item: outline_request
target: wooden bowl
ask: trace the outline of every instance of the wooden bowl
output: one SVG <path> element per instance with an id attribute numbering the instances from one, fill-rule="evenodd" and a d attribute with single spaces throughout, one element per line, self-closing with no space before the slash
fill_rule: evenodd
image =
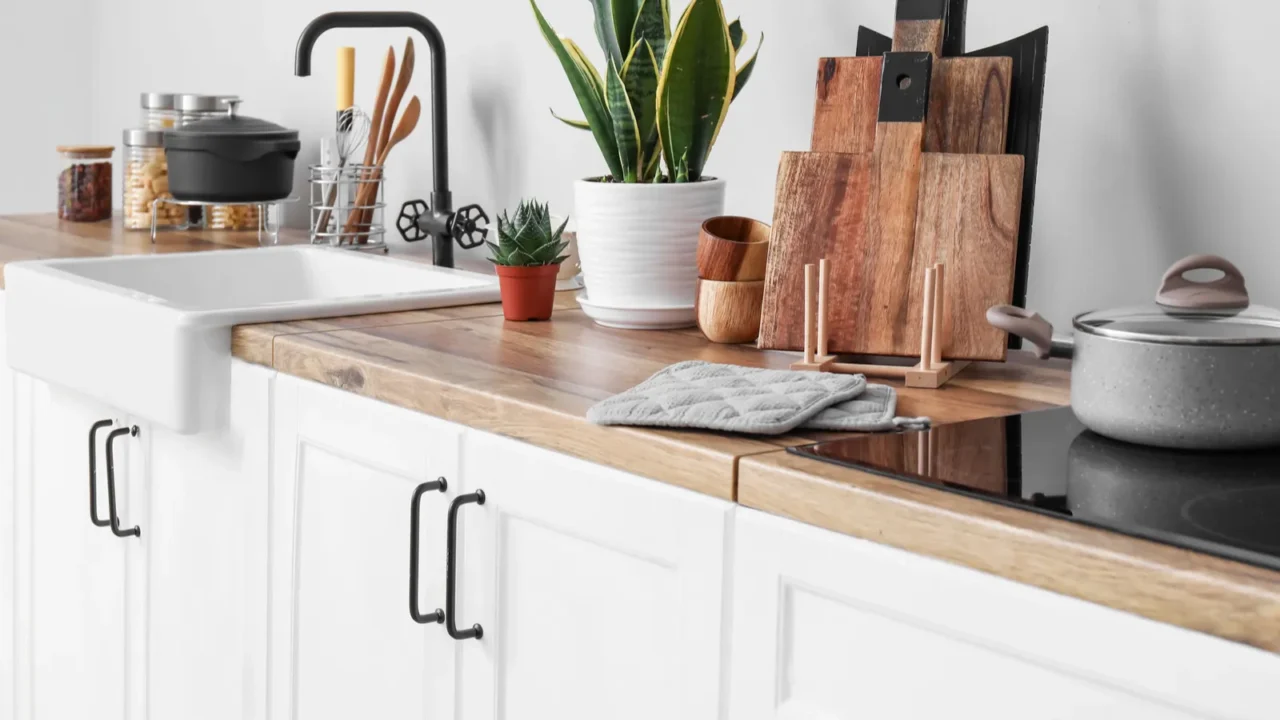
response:
<path id="1" fill-rule="evenodd" d="M 724 216 L 709 219 L 703 224 L 700 235 L 697 258 L 700 278 L 717 281 L 756 281 L 765 279 L 771 228 L 768 224 L 743 217 Z"/>
<path id="2" fill-rule="evenodd" d="M 695 309 L 699 329 L 711 342 L 733 344 L 752 342 L 757 338 L 760 328 L 762 303 L 764 294 L 764 281 L 727 282 L 699 279 Z"/>

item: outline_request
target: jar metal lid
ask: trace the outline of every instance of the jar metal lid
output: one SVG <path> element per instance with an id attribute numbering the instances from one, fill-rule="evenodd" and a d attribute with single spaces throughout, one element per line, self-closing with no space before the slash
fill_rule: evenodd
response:
<path id="1" fill-rule="evenodd" d="M 114 151 L 114 146 L 100 145 L 61 145 L 56 147 L 56 151 L 60 154 L 66 157 L 76 159 L 106 159 L 111 157 Z"/>
<path id="2" fill-rule="evenodd" d="M 175 97 L 174 93 L 141 93 L 141 108 L 149 110 L 170 110 L 174 109 Z"/>
<path id="3" fill-rule="evenodd" d="M 193 94 L 182 94 L 177 97 L 176 104 L 177 108 L 183 112 L 213 112 L 219 109 L 219 99 L 224 96 Z"/>
<path id="4" fill-rule="evenodd" d="M 123 142 L 125 146 L 132 147 L 163 147 L 163 131 L 159 130 L 137 129 L 126 129 L 123 133 Z"/>

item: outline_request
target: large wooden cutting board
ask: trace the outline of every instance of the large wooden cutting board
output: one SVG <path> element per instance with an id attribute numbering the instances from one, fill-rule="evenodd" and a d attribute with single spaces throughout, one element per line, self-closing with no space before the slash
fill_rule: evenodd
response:
<path id="1" fill-rule="evenodd" d="M 949 359 L 1004 361 L 1008 341 L 1004 333 L 991 327 L 985 320 L 986 309 L 1013 301 L 1015 263 L 1018 242 L 1024 159 L 1016 155 L 970 155 L 925 153 L 922 157 L 922 171 L 911 268 L 911 277 L 923 277 L 925 269 L 939 262 L 946 264 L 946 283 L 943 355 Z M 894 348 L 911 352 L 920 342 L 923 302 L 922 284 L 912 283 L 904 307 L 905 315 L 892 325 Z"/>
<path id="2" fill-rule="evenodd" d="M 853 338 L 857 308 L 854 294 L 861 281 L 859 274 L 868 251 L 866 222 L 873 154 L 785 152 L 778 169 L 773 223 L 759 341 L 760 348 L 797 350 L 803 347 L 804 299 L 803 267 L 827 257 L 831 263 L 828 323 L 832 340 Z"/>

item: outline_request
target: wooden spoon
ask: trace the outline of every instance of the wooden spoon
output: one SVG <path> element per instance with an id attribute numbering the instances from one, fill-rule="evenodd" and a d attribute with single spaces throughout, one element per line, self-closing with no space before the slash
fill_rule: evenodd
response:
<path id="1" fill-rule="evenodd" d="M 415 66 L 415 54 L 413 41 L 411 37 L 407 39 L 399 74 L 396 78 L 394 89 L 386 105 L 386 109 L 381 120 L 381 127 L 372 126 L 377 135 L 375 158 L 379 156 L 382 149 L 387 146 L 400 104 L 412 78 Z M 364 231 L 372 221 L 372 209 L 364 209 L 358 221 L 358 226 Z M 381 178 L 380 172 L 374 170 L 373 179 Z"/>
<path id="2" fill-rule="evenodd" d="M 376 159 L 375 165 L 379 167 L 384 165 L 391 150 L 413 132 L 419 120 L 421 112 L 421 105 L 417 96 L 413 96 L 406 108 L 388 141 L 382 149 Z M 379 176 L 375 173 L 373 180 L 362 185 L 358 194 L 356 206 L 370 205 L 376 197 Z M 353 232 L 361 218 L 355 216 L 357 211 L 353 211 L 343 232 Z"/>

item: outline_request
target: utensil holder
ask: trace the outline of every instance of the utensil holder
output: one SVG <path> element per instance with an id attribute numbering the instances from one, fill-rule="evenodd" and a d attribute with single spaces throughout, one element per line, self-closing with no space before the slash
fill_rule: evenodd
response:
<path id="1" fill-rule="evenodd" d="M 312 244 L 348 247 L 364 250 L 386 250 L 385 236 L 383 184 L 385 179 L 381 166 L 354 165 L 334 166 L 312 165 L 310 169 L 310 235 Z"/>

